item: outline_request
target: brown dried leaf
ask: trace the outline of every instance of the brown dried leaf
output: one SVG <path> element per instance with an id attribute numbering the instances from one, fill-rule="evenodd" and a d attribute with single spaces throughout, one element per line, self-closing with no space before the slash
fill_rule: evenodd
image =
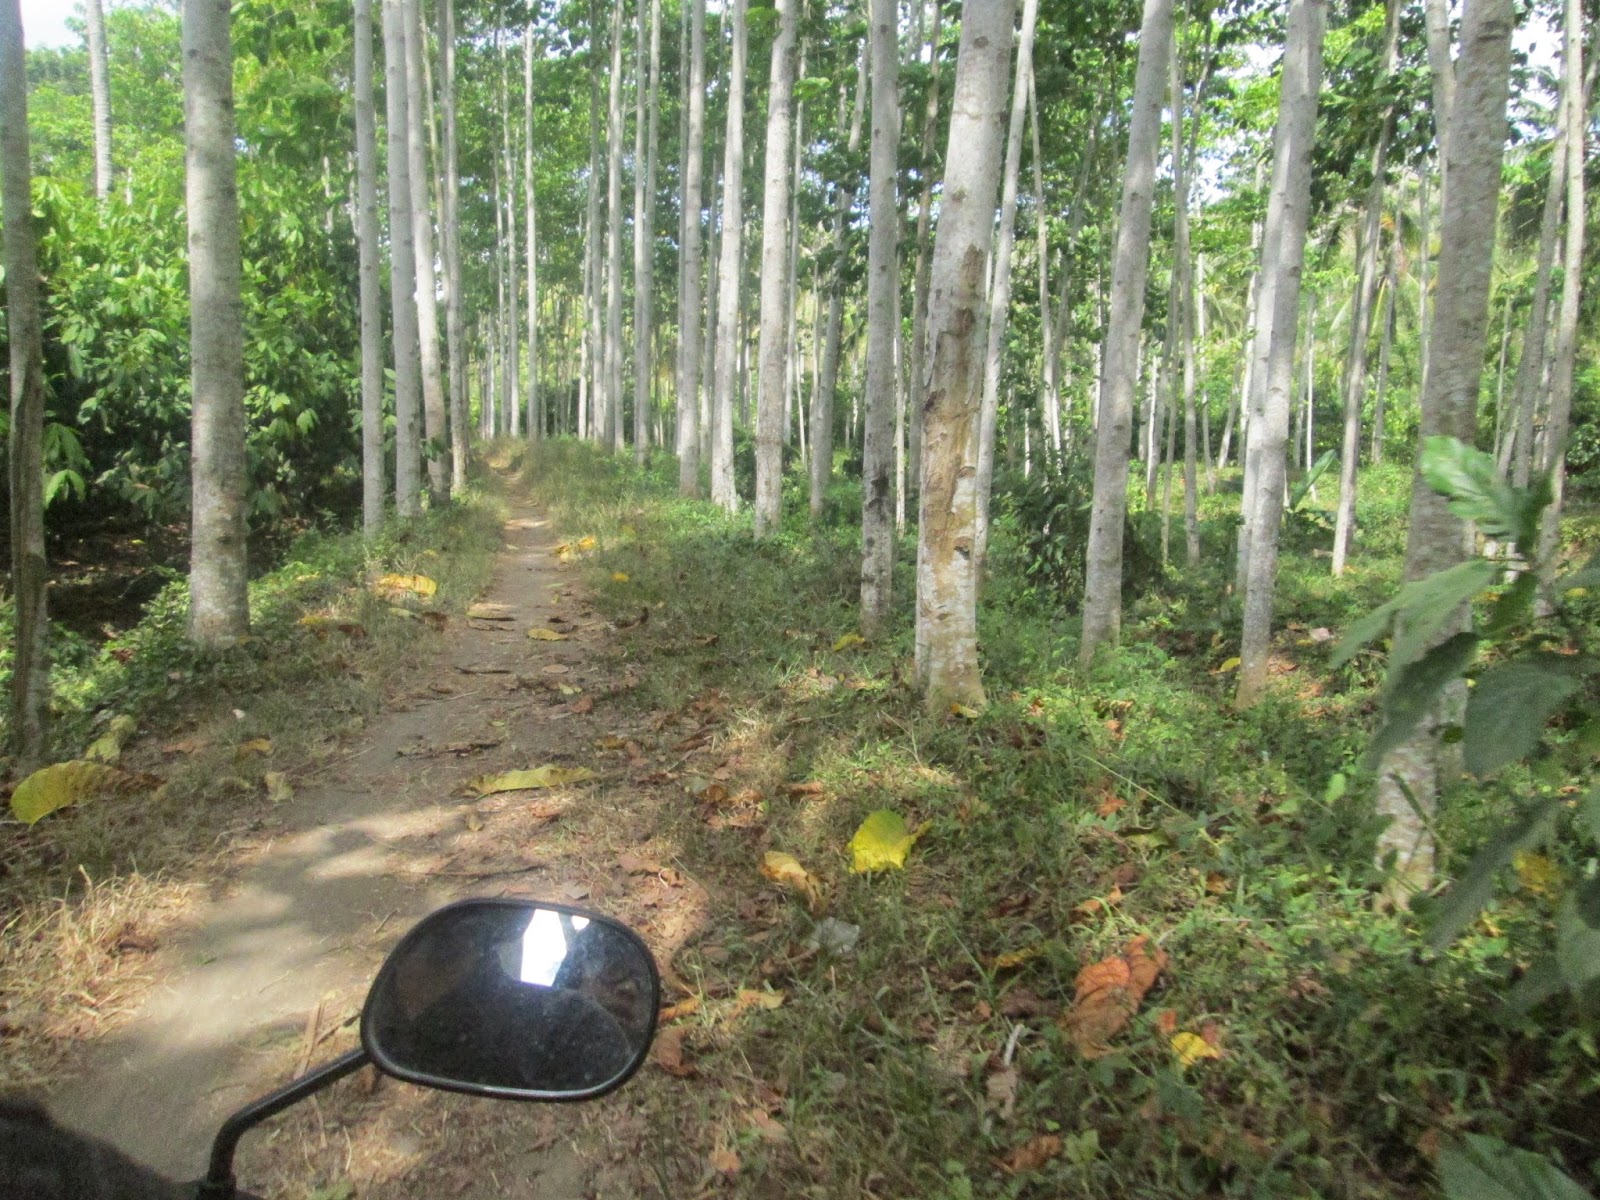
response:
<path id="1" fill-rule="evenodd" d="M 1062 1023 L 1070 1038 L 1085 1057 L 1094 1058 L 1109 1053 L 1108 1042 L 1127 1025 L 1167 962 L 1167 955 L 1157 947 L 1152 955 L 1149 949 L 1149 939 L 1142 935 L 1133 940 L 1122 954 L 1087 966 L 1080 971 L 1075 981 L 1075 999 L 1072 1007 L 1063 1018 Z"/>
<path id="2" fill-rule="evenodd" d="M 698 1072 L 692 1062 L 687 1061 L 683 1044 L 686 1032 L 683 1026 L 672 1026 L 657 1033 L 652 1052 L 652 1058 L 660 1068 L 677 1078 L 693 1078 Z"/>
<path id="3" fill-rule="evenodd" d="M 1044 1133 L 1015 1148 L 997 1162 L 997 1166 L 1008 1175 L 1037 1170 L 1061 1153 L 1063 1142 L 1061 1136 Z"/>
<path id="4" fill-rule="evenodd" d="M 708 1163 L 712 1169 L 726 1176 L 731 1177 L 737 1174 L 741 1167 L 741 1162 L 737 1153 L 731 1149 L 723 1147 L 713 1151 L 708 1157 Z"/>

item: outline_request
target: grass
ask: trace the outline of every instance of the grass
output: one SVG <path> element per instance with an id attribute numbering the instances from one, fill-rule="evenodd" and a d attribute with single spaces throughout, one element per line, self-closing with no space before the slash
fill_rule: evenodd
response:
<path id="1" fill-rule="evenodd" d="M 651 1173 L 663 1193 L 690 1195 L 716 1177 L 734 1195 L 1384 1197 L 1433 1195 L 1432 1153 L 1451 1132 L 1475 1130 L 1556 1154 L 1578 1179 L 1595 1180 L 1594 1112 L 1600 1085 L 1592 1027 L 1568 1007 L 1512 1014 L 1502 995 L 1550 935 L 1553 897 L 1521 889 L 1446 955 L 1426 953 L 1417 921 L 1375 912 L 1369 786 L 1356 767 L 1374 711 L 1375 656 L 1333 671 L 1325 637 L 1393 591 L 1410 473 L 1390 467 L 1364 479 L 1359 555 L 1343 580 L 1332 581 L 1314 520 L 1290 525 L 1282 568 L 1274 683 L 1262 705 L 1236 713 L 1226 660 L 1237 651 L 1237 619 L 1226 595 L 1227 500 L 1206 498 L 1208 567 L 1186 575 L 1155 568 L 1127 606 L 1122 645 L 1084 673 L 1075 666 L 1076 618 L 1047 580 L 1027 575 L 1027 531 L 1001 518 L 980 623 L 991 707 L 976 720 L 925 716 L 911 686 L 910 545 L 902 545 L 896 618 L 877 644 L 834 647 L 854 628 L 858 539 L 850 526 L 807 527 L 801 503 L 776 538 L 752 544 L 747 519 L 678 498 L 666 466 L 647 473 L 567 443 L 534 455 L 525 477 L 567 533 L 597 538 L 587 575 L 603 612 L 650 619 L 621 640 L 617 654 L 642 672 L 632 700 L 674 739 L 672 720 L 714 725 L 708 745 L 687 749 L 668 786 L 683 790 L 659 831 L 711 895 L 712 918 L 672 967 L 706 998 L 760 986 L 784 991 L 783 1006 L 729 1022 L 689 1016 L 682 1039 L 693 1080 L 652 1073 L 644 1087 L 664 1159 Z M 1084 1059 L 1059 1023 L 1081 968 L 1121 949 L 1147 935 L 1169 955 L 1161 980 L 1106 1056 Z M 770 888 L 756 870 L 765 850 L 792 852 L 826 888 L 827 914 L 861 928 L 855 949 L 835 956 L 807 945 L 815 924 L 801 903 Z M 927 826 L 905 872 L 852 875 L 845 847 L 862 818 L 884 806 Z M 1459 866 L 1526 777 L 1449 795 L 1439 819 Z M 1168 1042 L 1171 1030 L 1209 1030 L 1223 1057 L 1184 1067 Z M 713 784 L 761 810 L 754 824 L 720 821 Z M 1008 1068 L 1021 1080 L 1007 1103 Z"/>
<path id="2" fill-rule="evenodd" d="M 9 818 L 0 821 L 0 1036 L 5 1044 L 0 1086 L 35 1084 L 60 1071 L 72 1041 L 90 1038 L 118 1020 L 143 985 L 145 956 L 185 919 L 188 901 L 217 883 L 275 824 L 269 785 L 279 776 L 290 786 L 321 769 L 428 657 L 418 655 L 418 636 L 431 622 L 375 595 L 368 583 L 384 573 L 421 573 L 437 580 L 438 592 L 423 605 L 445 615 L 462 611 L 484 586 L 500 543 L 501 505 L 494 483 L 485 480 L 455 503 L 412 522 L 392 524 L 370 542 L 355 533 L 307 535 L 292 547 L 283 562 L 251 583 L 252 636 L 221 654 L 199 653 L 185 640 L 186 587 L 172 583 L 152 602 L 138 625 L 94 651 L 63 636 L 53 672 L 57 758 L 78 756 L 119 715 L 137 723 L 118 763 L 135 776 L 133 791 L 60 811 L 30 828 Z"/>

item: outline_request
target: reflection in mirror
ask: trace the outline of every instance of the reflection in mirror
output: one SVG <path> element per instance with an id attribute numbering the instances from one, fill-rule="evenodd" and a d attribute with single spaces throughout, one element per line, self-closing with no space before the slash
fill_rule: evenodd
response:
<path id="1" fill-rule="evenodd" d="M 644 1059 L 654 1027 L 660 987 L 652 959 L 635 934 L 607 918 L 555 906 L 499 899 L 454 904 L 425 918 L 392 953 L 374 985 L 363 1018 L 363 1041 L 377 1065 L 390 1073 L 428 1085 L 556 1098 L 597 1094 L 622 1081 Z"/>

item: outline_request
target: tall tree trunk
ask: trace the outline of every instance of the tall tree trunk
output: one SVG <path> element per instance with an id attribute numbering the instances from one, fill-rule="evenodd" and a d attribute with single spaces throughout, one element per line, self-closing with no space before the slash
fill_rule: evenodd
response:
<path id="1" fill-rule="evenodd" d="M 578 406 L 578 436 L 599 442 L 605 437 L 602 420 L 603 332 L 600 297 L 602 250 L 600 227 L 600 205 L 601 191 L 599 82 L 602 71 L 599 0 L 590 0 L 589 15 L 590 96 L 589 113 L 589 139 L 590 145 L 585 226 L 585 249 L 583 327 Z"/>
<path id="2" fill-rule="evenodd" d="M 1016 206 L 1023 136 L 1033 64 L 1033 45 L 1037 19 L 1038 0 L 1023 0 L 1001 184 L 1000 213 L 992 276 L 987 303 L 987 333 L 983 365 L 979 436 L 977 448 L 975 572 L 980 581 L 986 557 L 1003 347 L 1009 314 Z M 1039 268 L 1042 275 L 1046 265 L 1041 257 Z M 1048 317 L 1048 304 L 1040 311 Z"/>
<path id="3" fill-rule="evenodd" d="M 500 316 L 504 346 L 503 363 L 505 408 L 505 433 L 511 437 L 519 437 L 521 412 L 520 397 L 520 309 L 521 291 L 518 278 L 519 260 L 517 245 L 517 159 L 513 144 L 513 123 L 511 118 L 508 50 L 509 31 L 496 30 L 500 64 L 498 100 L 498 124 L 501 136 L 501 160 L 504 177 L 502 237 L 497 249 L 504 266 L 506 290 Z"/>
<path id="4" fill-rule="evenodd" d="M 229 0 L 184 0 L 182 27 L 191 323 L 192 425 L 191 458 L 192 500 L 189 634 L 197 644 L 210 648 L 229 645 L 248 634 L 247 471 L 245 452 L 242 275 L 233 114 Z"/>
<path id="5" fill-rule="evenodd" d="M 1261 424 L 1251 431 L 1250 450 L 1259 453 L 1255 494 L 1250 505 L 1249 561 L 1246 579 L 1236 705 L 1246 707 L 1258 700 L 1266 684 L 1286 469 L 1289 413 L 1295 389 L 1294 354 L 1310 199 L 1312 144 L 1314 140 L 1327 0 L 1291 0 L 1285 46 L 1278 121 L 1273 150 L 1273 181 L 1266 236 L 1279 244 L 1273 281 L 1263 280 L 1263 290 L 1273 294 L 1272 339 L 1266 374 L 1267 399 Z"/>
<path id="6" fill-rule="evenodd" d="M 3 181 L 3 215 L 10 376 L 9 479 L 11 570 L 15 630 L 10 697 L 10 742 L 23 774 L 43 764 L 49 756 L 50 680 L 47 599 L 48 580 L 42 487 L 44 392 L 42 334 L 35 230 L 33 226 L 24 34 L 18 0 L 0 0 L 0 177 Z M 211 58 L 195 66 L 196 79 L 186 89 L 186 98 L 196 110 L 210 98 L 200 90 L 217 82 L 215 68 L 203 77 Z M 235 319 L 234 349 L 238 348 L 239 272 L 236 211 L 234 213 L 233 306 L 212 316 Z M 190 31 L 185 20 L 185 44 L 214 57 L 215 31 Z M 228 63 L 226 2 L 211 5 L 200 21 L 221 19 L 222 62 Z M 227 617 L 236 617 L 230 596 L 208 596 Z M 227 141 L 226 191 L 232 197 L 232 138 Z M 243 550 L 242 478 L 238 481 L 239 551 Z M 243 470 L 242 403 L 238 423 L 238 469 Z M 231 111 L 212 102 L 207 118 Z M 220 397 L 210 390 L 204 398 L 214 406 Z M 221 630 L 228 640 L 245 630 Z M 202 133 L 191 125 L 191 138 Z"/>
<path id="7" fill-rule="evenodd" d="M 898 12 L 896 0 L 868 0 L 871 103 L 867 296 L 866 381 L 864 398 L 861 629 L 869 639 L 881 631 L 890 611 L 895 543 L 891 487 L 894 451 L 891 441 L 898 369 L 895 359 L 895 341 L 899 323 L 898 210 L 896 192 L 899 135 Z"/>
<path id="8" fill-rule="evenodd" d="M 1148 263 L 1154 179 L 1173 19 L 1172 0 L 1145 0 L 1138 43 L 1139 51 L 1128 146 L 1114 255 L 1110 315 L 1102 342 L 1103 367 L 1099 404 L 1092 509 L 1086 560 L 1086 583 L 1080 658 L 1087 664 L 1102 643 L 1115 643 L 1119 636 L 1130 429 L 1137 378 Z"/>
<path id="9" fill-rule="evenodd" d="M 623 167 L 623 123 L 621 99 L 623 80 L 623 0 L 613 0 L 614 7 L 611 28 L 611 56 L 607 116 L 607 236 L 606 243 L 604 395 L 605 424 L 603 438 L 613 452 L 620 452 L 624 445 L 623 407 L 622 298 L 622 214 L 621 191 Z"/>
<path id="10" fill-rule="evenodd" d="M 1361 412 L 1366 390 L 1367 351 L 1378 279 L 1377 273 L 1387 154 L 1396 116 L 1392 105 L 1384 116 L 1373 153 L 1371 182 L 1360 238 L 1356 288 L 1352 303 L 1350 344 L 1345 367 L 1340 482 L 1331 565 L 1334 576 L 1342 575 L 1348 555 L 1354 522 L 1357 489 Z M 1385 36 L 1380 79 L 1386 82 L 1394 69 L 1398 49 L 1399 27 L 1399 0 L 1387 0 Z"/>
<path id="11" fill-rule="evenodd" d="M 1183 449 L 1185 560 L 1192 567 L 1198 564 L 1199 552 L 1196 488 L 1196 436 L 1194 334 L 1195 307 L 1188 210 L 1189 187 L 1198 146 L 1199 116 L 1208 70 L 1204 67 L 1196 88 L 1194 110 L 1196 115 L 1191 119 L 1186 150 L 1183 123 L 1185 94 L 1176 27 L 1169 71 L 1172 119 L 1172 151 L 1174 166 L 1174 285 L 1168 320 L 1177 319 L 1177 352 L 1181 365 L 1174 368 L 1174 388 L 1178 387 L 1181 374 L 1184 433 Z M 1171 468 L 1169 464 L 1167 489 L 1170 493 Z M 1205 52 L 1209 57 L 1209 36 Z M 1173 404 L 1174 421 L 1177 406 Z"/>
<path id="12" fill-rule="evenodd" d="M 390 271 L 394 366 L 396 468 L 395 473 L 396 513 L 403 518 L 416 516 L 420 510 L 420 428 L 422 407 L 418 316 L 415 293 L 417 276 L 411 210 L 412 191 L 408 174 L 406 41 L 401 0 L 383 0 L 382 20 L 385 57 L 385 84 L 389 218 Z"/>
<path id="13" fill-rule="evenodd" d="M 445 273 L 447 368 L 450 412 L 452 489 L 460 490 L 466 486 L 470 450 L 468 379 L 463 308 L 458 195 L 459 181 L 455 55 L 454 0 L 439 0 L 444 177 L 440 201 Z"/>
<path id="14" fill-rule="evenodd" d="M 1565 0 L 1564 32 L 1566 195 L 1566 209 L 1562 288 L 1557 313 L 1542 468 L 1551 485 L 1552 499 L 1543 516 L 1539 544 L 1542 585 L 1547 592 L 1554 583 L 1563 501 L 1579 325 L 1586 217 L 1584 172 L 1587 108 L 1583 93 L 1582 39 L 1584 18 L 1581 0 Z"/>
<path id="15" fill-rule="evenodd" d="M 742 212 L 743 118 L 747 41 L 745 0 L 731 0 L 732 49 L 728 72 L 726 141 L 723 171 L 721 233 L 719 239 L 719 287 L 711 450 L 711 499 L 730 513 L 737 508 L 738 500 L 734 479 L 732 434 L 740 337 L 740 278 L 743 216 Z"/>
<path id="16" fill-rule="evenodd" d="M 94 138 L 95 192 L 98 201 L 102 204 L 108 199 L 113 181 L 112 125 L 107 48 L 102 0 L 85 0 Z"/>
<path id="17" fill-rule="evenodd" d="M 919 156 L 919 170 L 923 181 L 916 230 L 909 370 L 910 388 L 920 394 L 925 382 L 928 348 L 926 331 L 930 281 L 930 236 L 935 167 L 934 151 L 940 99 L 942 0 L 934 0 L 929 32 L 929 74 Z M 900 522 L 903 526 L 905 494 L 903 479 L 907 472 L 912 480 L 919 480 L 924 415 L 920 407 L 912 404 L 910 414 L 905 414 L 906 398 L 902 393 L 897 411 L 906 427 L 904 442 L 896 435 L 897 454 L 902 455 L 897 469 L 902 480 L 896 491 Z"/>
<path id="18" fill-rule="evenodd" d="M 760 298 L 760 355 L 756 426 L 754 533 L 759 540 L 780 526 L 781 512 L 784 427 L 783 391 L 786 372 L 789 280 L 789 233 L 793 104 L 799 0 L 776 0 L 779 27 L 772 46 L 765 151 Z"/>
<path id="19" fill-rule="evenodd" d="M 813 519 L 819 518 L 823 510 L 826 490 L 832 474 L 834 418 L 834 405 L 841 355 L 844 291 L 843 282 L 843 260 L 847 228 L 855 198 L 853 182 L 840 185 L 837 201 L 833 239 L 833 259 L 829 274 L 827 315 L 825 320 L 821 367 L 811 412 L 810 512 Z M 850 115 L 847 150 L 852 159 L 860 147 L 867 87 L 868 47 L 864 38 L 859 56 L 855 95 Z"/>
<path id="20" fill-rule="evenodd" d="M 682 201 L 684 216 L 684 234 L 680 256 L 679 305 L 679 354 L 676 403 L 677 411 L 676 449 L 679 462 L 679 492 L 686 496 L 697 496 L 699 489 L 699 416 L 701 311 L 702 190 L 705 117 L 705 0 L 691 0 L 690 48 L 686 88 L 687 128 L 682 171 Z"/>
<path id="21" fill-rule="evenodd" d="M 1375 387 L 1373 421 L 1371 437 L 1370 458 L 1374 466 L 1382 463 L 1386 422 L 1386 406 L 1391 355 L 1397 316 L 1396 311 L 1398 287 L 1397 236 L 1392 236 L 1389 242 L 1387 254 L 1384 315 L 1380 332 L 1379 362 Z"/>
<path id="22" fill-rule="evenodd" d="M 525 30 L 524 59 L 524 209 L 527 291 L 527 369 L 526 416 L 527 434 L 532 441 L 542 440 L 544 432 L 544 417 L 540 400 L 539 373 L 540 366 L 538 312 L 534 102 L 535 27 L 531 20 Z"/>
<path id="23" fill-rule="evenodd" d="M 363 532 L 370 537 L 380 529 L 385 511 L 383 448 L 383 337 L 376 182 L 377 160 L 375 105 L 372 80 L 373 61 L 372 0 L 356 0 L 354 10 L 355 110 L 358 169 L 356 215 L 358 255 L 363 486 Z"/>
<path id="24" fill-rule="evenodd" d="M 650 444 L 649 421 L 652 371 L 654 363 L 650 341 L 653 323 L 653 292 L 654 200 L 658 146 L 658 81 L 660 65 L 660 0 L 651 0 L 649 18 L 649 55 L 647 67 L 645 46 L 646 28 L 645 3 L 639 3 L 638 34 L 639 40 L 636 84 L 635 185 L 634 210 L 634 457 L 636 464 L 643 466 Z"/>
<path id="25" fill-rule="evenodd" d="M 1452 436 L 1469 444 L 1475 441 L 1478 397 L 1483 366 L 1503 151 L 1508 131 L 1506 109 L 1514 12 L 1511 0 L 1476 0 L 1466 8 L 1457 62 L 1448 149 L 1431 368 L 1422 398 L 1418 450 L 1430 436 Z M 1429 825 L 1439 789 L 1441 734 L 1459 706 L 1459 695 L 1446 698 L 1407 741 L 1384 755 L 1378 769 L 1377 810 L 1391 820 L 1377 841 L 1378 862 L 1393 858 L 1393 873 L 1387 891 L 1391 901 L 1403 905 L 1411 893 L 1432 883 L 1435 849 Z M 1418 473 L 1414 475 L 1404 577 L 1413 582 L 1462 561 L 1465 553 L 1463 522 Z"/>
<path id="26" fill-rule="evenodd" d="M 945 167 L 945 187 L 931 267 L 927 328 L 931 360 L 926 385 L 916 385 L 917 406 L 924 414 L 917 581 L 916 666 L 926 708 L 933 713 L 946 712 L 951 705 L 981 706 L 985 701 L 977 654 L 978 532 L 977 484 L 984 367 L 982 357 L 986 264 L 994 226 L 1015 9 L 1013 0 L 975 0 L 964 5 Z"/>
<path id="27" fill-rule="evenodd" d="M 435 502 L 449 499 L 451 473 L 442 452 L 448 435 L 440 357 L 433 228 L 427 160 L 427 138 L 422 101 L 423 28 L 418 0 L 404 0 L 405 29 L 408 180 L 411 194 L 411 213 L 416 274 L 416 295 L 425 437 L 433 451 L 426 456 L 429 487 Z"/>
<path id="28" fill-rule="evenodd" d="M 1261 445 L 1266 435 L 1265 419 L 1269 382 L 1269 369 L 1276 305 L 1275 288 L 1279 277 L 1278 260 L 1281 249 L 1281 230 L 1277 223 L 1281 219 L 1282 209 L 1274 204 L 1269 193 L 1268 209 L 1263 221 L 1260 260 L 1257 268 L 1253 328 L 1246 371 L 1247 384 L 1241 417 L 1243 484 L 1235 579 L 1236 588 L 1241 595 L 1246 589 L 1250 566 L 1251 538 L 1256 526 L 1252 508 L 1260 494 L 1258 483 Z"/>

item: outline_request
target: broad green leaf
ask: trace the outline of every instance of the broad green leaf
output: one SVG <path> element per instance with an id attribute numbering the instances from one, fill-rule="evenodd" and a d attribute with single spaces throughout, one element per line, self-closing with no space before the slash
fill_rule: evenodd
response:
<path id="1" fill-rule="evenodd" d="M 1484 630 L 1489 637 L 1500 637 L 1514 630 L 1526 620 L 1538 590 L 1538 577 L 1533 571 L 1523 571 L 1496 600 Z"/>
<path id="2" fill-rule="evenodd" d="M 1288 506 L 1289 511 L 1297 509 L 1301 503 L 1336 458 L 1337 451 L 1329 447 L 1316 461 L 1312 467 L 1298 483 L 1291 489 Z"/>
<path id="3" fill-rule="evenodd" d="M 1580 806 L 1580 811 L 1590 830 L 1591 836 L 1600 844 L 1600 787 L 1596 787 L 1585 797 Z"/>
<path id="4" fill-rule="evenodd" d="M 31 826 L 50 812 L 102 795 L 124 777 L 123 772 L 106 764 L 79 760 L 74 760 L 45 767 L 35 772 L 18 785 L 11 798 L 10 805 L 13 816 Z"/>
<path id="5" fill-rule="evenodd" d="M 1516 855 L 1544 841 L 1549 835 L 1561 806 L 1559 799 L 1550 799 L 1524 812 L 1479 851 L 1434 909 L 1432 924 L 1426 938 L 1433 949 L 1442 950 L 1486 907 L 1493 893 L 1495 878 L 1501 870 L 1510 865 Z"/>
<path id="6" fill-rule="evenodd" d="M 1464 721 L 1464 759 L 1467 770 L 1480 777 L 1532 753 L 1539 743 L 1545 725 L 1580 685 L 1570 661 L 1553 654 L 1536 654 L 1493 666 L 1479 676 L 1468 700 Z"/>
<path id="7" fill-rule="evenodd" d="M 540 767 L 510 771 L 495 775 L 480 776 L 470 780 L 466 787 L 480 796 L 509 791 L 558 787 L 588 781 L 596 776 L 589 768 L 546 765 Z"/>
<path id="8" fill-rule="evenodd" d="M 1494 458 L 1451 437 L 1433 436 L 1425 439 L 1419 465 L 1423 477 L 1432 489 L 1448 498 L 1450 511 L 1462 519 L 1475 522 L 1483 533 L 1491 537 L 1510 540 L 1517 539 L 1521 531 L 1523 507 L 1518 491 L 1500 477 Z"/>
<path id="9" fill-rule="evenodd" d="M 1498 1139 L 1482 1135 L 1464 1134 L 1460 1140 L 1448 1143 L 1440 1150 L 1438 1172 L 1442 1190 L 1447 1200 L 1593 1200 L 1592 1196 L 1544 1156 L 1510 1146 Z"/>
<path id="10" fill-rule="evenodd" d="M 1556 928 L 1557 939 L 1556 958 L 1562 979 L 1570 988 L 1581 988 L 1600 977 L 1600 880 L 1589 880 L 1566 896 L 1557 917 Z"/>
<path id="11" fill-rule="evenodd" d="M 1463 673 L 1475 656 L 1479 638 L 1475 633 L 1465 632 L 1454 636 L 1430 650 L 1419 659 L 1391 672 L 1392 683 L 1383 699 L 1384 722 L 1375 735 L 1368 749 L 1369 758 L 1375 762 L 1391 749 L 1405 741 L 1432 709 L 1444 687 Z"/>
<path id="12" fill-rule="evenodd" d="M 1420 580 L 1404 585 L 1394 598 L 1351 624 L 1333 657 L 1332 665 L 1336 667 L 1349 660 L 1359 650 L 1385 632 L 1398 616 L 1405 626 L 1397 638 L 1391 660 L 1392 665 L 1402 665 L 1438 632 L 1461 604 L 1475 596 L 1493 583 L 1501 569 L 1497 564 L 1483 559 L 1472 559 Z"/>
<path id="13" fill-rule="evenodd" d="M 119 759 L 124 743 L 137 727 L 137 723 L 132 717 L 125 715 L 117 715 L 109 721 L 104 732 L 89 746 L 84 755 L 85 759 L 108 764 L 114 763 Z"/>
<path id="14" fill-rule="evenodd" d="M 903 816 L 891 810 L 881 809 L 869 814 L 858 829 L 849 844 L 853 859 L 852 872 L 859 873 L 878 870 L 903 868 L 910 849 L 922 834 L 925 825 L 909 831 Z"/>
<path id="15" fill-rule="evenodd" d="M 1557 581 L 1556 590 L 1560 592 L 1570 591 L 1574 589 L 1600 587 L 1600 553 L 1596 553 L 1585 566 Z"/>

